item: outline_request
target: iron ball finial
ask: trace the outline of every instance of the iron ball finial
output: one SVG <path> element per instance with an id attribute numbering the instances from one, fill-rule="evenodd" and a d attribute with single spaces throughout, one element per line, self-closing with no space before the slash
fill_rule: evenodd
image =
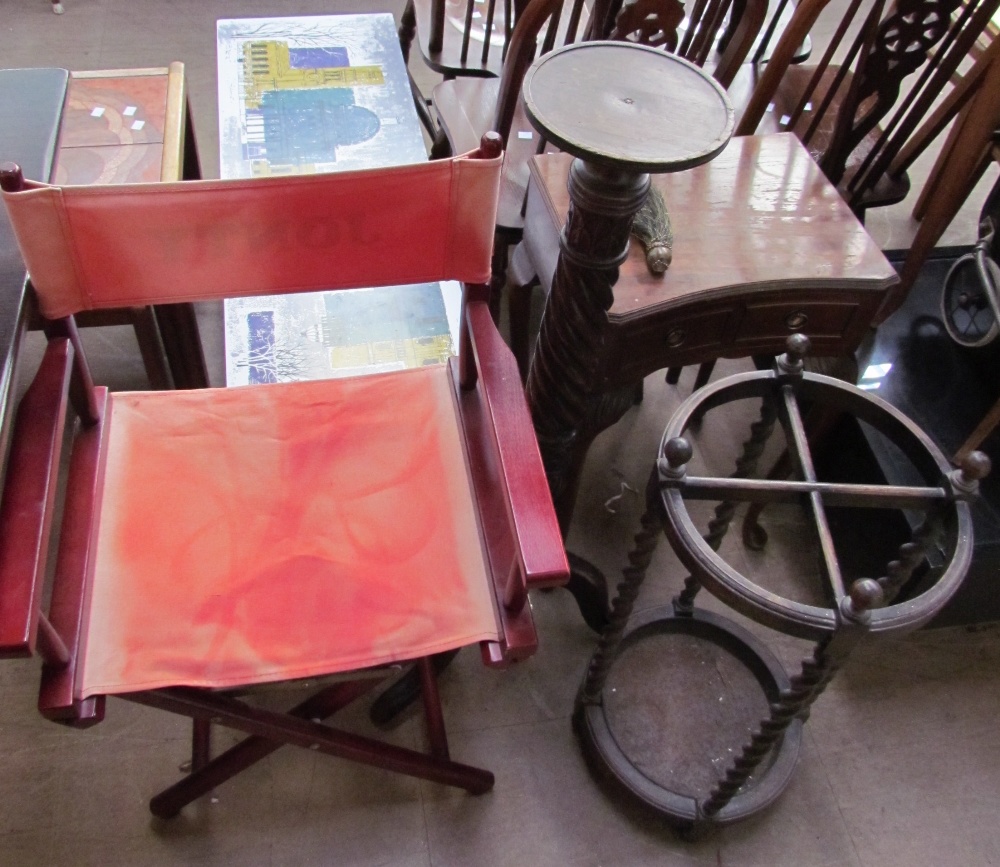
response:
<path id="1" fill-rule="evenodd" d="M 803 360 L 810 350 L 811 344 L 809 339 L 804 333 L 793 333 L 786 340 L 786 351 L 775 360 L 780 373 L 787 375 L 800 375 L 804 370 Z"/>
<path id="2" fill-rule="evenodd" d="M 686 473 L 686 465 L 693 455 L 693 450 L 688 440 L 682 437 L 674 437 L 667 441 L 663 448 L 663 456 L 657 460 L 657 467 L 663 480 L 671 480 L 675 481 L 682 480 Z"/>
<path id="3" fill-rule="evenodd" d="M 667 442 L 664 450 L 664 454 L 671 468 L 677 469 L 688 463 L 691 459 L 693 454 L 693 450 L 689 441 L 682 437 L 674 437 Z"/>
<path id="4" fill-rule="evenodd" d="M 884 602 L 884 594 L 882 586 L 876 580 L 869 578 L 863 578 L 852 582 L 848 592 L 852 614 L 859 615 L 881 606 Z"/>
<path id="5" fill-rule="evenodd" d="M 980 480 L 986 477 L 991 471 L 991 459 L 984 453 L 978 450 L 974 450 L 964 457 L 961 461 L 959 466 L 963 480 L 971 482 Z"/>

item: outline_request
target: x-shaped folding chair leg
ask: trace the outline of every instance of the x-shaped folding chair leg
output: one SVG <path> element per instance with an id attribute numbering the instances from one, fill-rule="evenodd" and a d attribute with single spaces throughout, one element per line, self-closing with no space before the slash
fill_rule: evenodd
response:
<path id="1" fill-rule="evenodd" d="M 376 679 L 349 681 L 330 686 L 283 714 L 253 707 L 231 697 L 189 688 L 159 690 L 122 696 L 135 702 L 191 717 L 196 721 L 208 721 L 246 732 L 251 736 L 200 767 L 194 764 L 189 775 L 153 798 L 150 804 L 151 813 L 162 818 L 172 818 L 186 805 L 284 745 L 291 744 L 366 764 L 465 789 L 474 794 L 480 794 L 491 789 L 495 780 L 491 772 L 450 761 L 436 682 L 430 660 L 423 659 L 418 662 L 421 677 L 431 750 L 426 754 L 326 726 L 319 722 L 356 700 L 378 683 Z"/>

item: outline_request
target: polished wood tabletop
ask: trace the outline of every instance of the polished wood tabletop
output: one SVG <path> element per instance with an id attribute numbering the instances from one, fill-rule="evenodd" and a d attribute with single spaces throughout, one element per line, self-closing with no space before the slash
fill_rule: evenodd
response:
<path id="1" fill-rule="evenodd" d="M 602 387 L 627 384 L 663 367 L 781 350 L 785 338 L 795 329 L 807 332 L 817 354 L 839 354 L 856 348 L 887 290 L 898 281 L 896 272 L 796 137 L 788 133 L 734 138 L 715 160 L 689 171 L 654 176 L 652 182 L 662 193 L 674 219 L 673 262 L 665 275 L 650 274 L 640 245 L 633 243 L 621 267 L 604 329 L 601 370 Z M 567 183 L 572 156 L 548 153 L 532 159 L 524 247 L 544 287 L 550 287 L 559 251 L 558 235 L 570 209 Z"/>

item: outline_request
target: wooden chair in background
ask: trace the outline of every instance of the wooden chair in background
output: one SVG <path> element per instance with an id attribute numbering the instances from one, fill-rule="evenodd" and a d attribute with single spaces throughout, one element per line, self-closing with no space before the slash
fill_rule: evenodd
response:
<path id="1" fill-rule="evenodd" d="M 995 13 L 967 54 L 971 65 L 953 77 L 953 86 L 930 114 L 919 129 L 899 152 L 890 169 L 890 173 L 908 169 L 918 157 L 926 151 L 948 125 L 952 124 L 947 138 L 913 208 L 913 216 L 918 220 L 922 220 L 927 211 L 930 201 L 941 195 L 953 197 L 968 192 L 978 179 L 958 190 L 942 190 L 939 181 L 945 165 L 954 155 L 954 148 L 968 113 L 968 105 L 979 91 L 990 68 L 1000 54 L 1000 43 Z M 963 118 L 957 123 L 951 124 L 958 117 Z"/>
<path id="2" fill-rule="evenodd" d="M 287 178 L 59 188 L 23 181 L 9 163 L 0 175 L 7 205 L 47 322 L 49 348 L 19 408 L 0 514 L 0 656 L 42 655 L 41 712 L 48 718 L 81 728 L 102 720 L 108 694 L 193 718 L 193 772 L 150 802 L 153 813 L 166 817 L 285 743 L 483 793 L 493 785 L 493 774 L 450 760 L 430 654 L 478 642 L 486 664 L 501 665 L 532 653 L 536 639 L 526 590 L 567 580 L 567 563 L 516 368 L 488 313 L 486 296 L 501 150 L 496 136 L 467 156 L 414 166 Z M 71 314 L 83 309 L 255 294 L 432 281 L 466 280 L 459 357 L 450 364 L 347 379 L 188 391 L 109 393 L 91 383 Z M 376 684 L 388 665 L 410 660 L 420 666 L 431 749 L 424 753 L 338 730 L 320 722 Z M 49 608 L 42 611 L 49 535 L 56 511 L 57 479 L 68 401 L 77 414 Z M 263 683 L 339 676 L 287 713 L 276 713 L 237 696 Z M 245 732 L 249 737 L 215 759 L 208 758 L 210 722 Z"/>
<path id="3" fill-rule="evenodd" d="M 901 151 L 891 168 L 907 168 L 937 138 L 949 122 L 954 121 L 926 182 L 913 208 L 913 216 L 921 222 L 904 261 L 899 288 L 887 304 L 881 318 L 888 316 L 900 305 L 920 273 L 920 269 L 950 223 L 990 165 L 1000 160 L 997 132 L 1000 128 L 1000 42 L 995 27 L 992 23 L 987 27 L 987 43 L 973 54 L 974 61 L 914 137 Z"/>
<path id="4" fill-rule="evenodd" d="M 895 203 L 905 198 L 910 186 L 905 167 L 893 162 L 926 117 L 998 7 L 997 0 L 963 3 L 958 0 L 900 0 L 894 3 L 880 0 L 862 13 L 860 0 L 852 0 L 817 65 L 786 66 L 782 57 L 793 52 L 801 35 L 809 32 L 825 3 L 801 3 L 771 62 L 767 64 L 737 130 L 737 135 L 768 130 L 774 122 L 778 130 L 795 132 L 815 156 L 823 170 L 862 221 L 866 209 Z M 773 112 L 770 122 L 762 122 L 772 104 Z"/>
<path id="5" fill-rule="evenodd" d="M 480 76 L 493 77 L 499 75 L 512 34 L 515 20 L 528 0 L 458 0 L 408 0 L 401 16 L 399 30 L 400 44 L 404 57 L 408 62 L 413 40 L 416 38 L 422 56 L 429 67 L 448 79 L 460 76 Z"/>
<path id="6" fill-rule="evenodd" d="M 942 156 L 947 156 L 937 166 L 934 174 L 935 194 L 927 203 L 919 229 L 903 264 L 900 287 L 887 302 L 881 313 L 883 319 L 899 307 L 916 281 L 929 252 L 939 239 L 976 183 L 991 163 L 1000 163 L 1000 143 L 997 138 L 1000 127 L 1000 64 L 993 59 L 985 67 L 971 100 L 959 116 Z M 956 464 L 985 441 L 1000 423 L 1000 399 L 984 416 L 957 451 L 953 459 Z M 996 224 L 1000 200 L 997 182 L 983 207 Z M 996 243 L 988 253 L 996 257 Z"/>
<path id="7" fill-rule="evenodd" d="M 501 74 L 516 23 L 532 0 L 409 0 L 401 16 L 399 31 L 400 43 L 404 57 L 407 61 L 415 37 L 425 62 L 447 80 L 462 77 L 497 77 Z M 564 41 L 596 36 L 604 31 L 606 19 L 621 6 L 621 0 L 598 0 L 590 4 L 583 0 L 564 0 L 559 15 Z"/>
<path id="8" fill-rule="evenodd" d="M 501 73 L 517 21 L 532 0 L 408 0 L 400 19 L 399 38 L 404 59 L 408 65 L 412 43 L 416 39 L 424 62 L 447 81 L 457 78 L 476 77 L 498 77 Z M 604 20 L 609 6 L 622 0 L 598 0 L 593 5 L 581 0 L 563 0 L 555 20 L 562 31 L 561 40 L 571 42 L 585 35 L 584 30 L 591 18 L 587 10 L 592 6 L 595 20 Z M 411 75 L 411 87 L 418 113 L 433 142 L 432 156 L 445 155 L 446 143 L 428 108 L 429 102 L 420 91 Z"/>

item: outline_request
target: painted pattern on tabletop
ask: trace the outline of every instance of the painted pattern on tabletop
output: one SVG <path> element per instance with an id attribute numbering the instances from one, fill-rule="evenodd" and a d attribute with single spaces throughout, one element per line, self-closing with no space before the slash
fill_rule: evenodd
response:
<path id="1" fill-rule="evenodd" d="M 221 175 L 228 178 L 315 173 L 423 162 L 427 154 L 391 14 L 372 14 L 218 21 L 218 41 Z M 344 376 L 442 363 L 454 352 L 460 290 L 456 284 L 427 284 L 416 287 L 386 287 L 342 292 L 231 300 L 226 302 L 227 385 L 237 385 Z"/>

